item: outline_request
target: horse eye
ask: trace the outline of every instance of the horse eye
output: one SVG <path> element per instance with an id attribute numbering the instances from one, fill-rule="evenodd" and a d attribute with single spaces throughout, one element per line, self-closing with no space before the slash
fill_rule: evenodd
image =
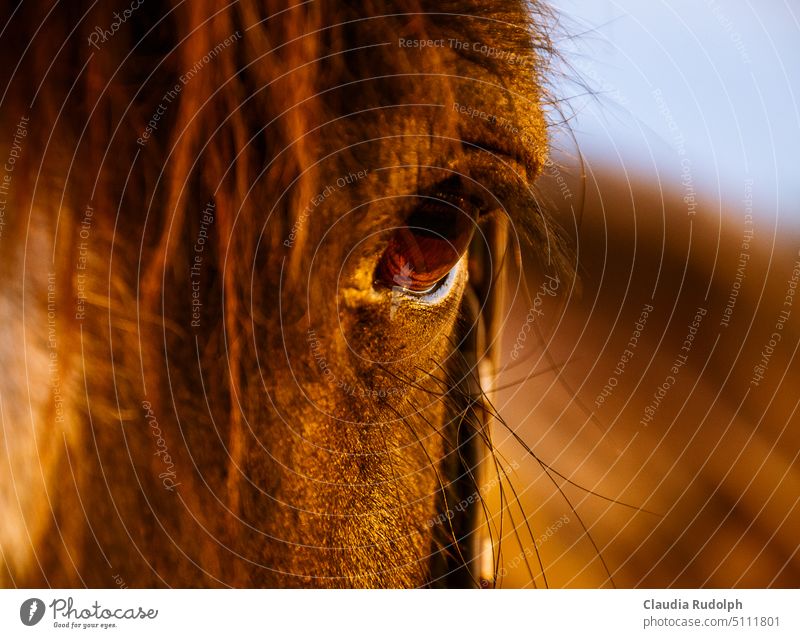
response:
<path id="1" fill-rule="evenodd" d="M 427 197 L 408 218 L 404 225 L 394 230 L 376 269 L 375 286 L 398 287 L 419 295 L 433 292 L 457 264 L 469 245 L 476 225 L 478 209 L 467 197 L 438 192 L 434 197 Z"/>

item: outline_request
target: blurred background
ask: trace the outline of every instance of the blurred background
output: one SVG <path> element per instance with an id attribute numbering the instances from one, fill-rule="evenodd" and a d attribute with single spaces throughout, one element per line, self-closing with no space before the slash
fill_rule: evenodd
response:
<path id="1" fill-rule="evenodd" d="M 495 445 L 512 471 L 516 497 L 506 485 L 503 511 L 498 485 L 491 490 L 495 535 L 502 536 L 502 586 L 597 587 L 796 587 L 800 585 L 800 439 L 798 341 L 800 329 L 800 300 L 793 296 L 800 276 L 800 129 L 800 8 L 796 2 L 689 1 L 618 2 L 557 0 L 562 30 L 554 36 L 563 56 L 551 91 L 560 99 L 554 111 L 554 162 L 542 179 L 542 198 L 576 240 L 579 282 L 560 282 L 553 294 L 540 294 L 551 283 L 529 257 L 519 286 L 512 286 L 512 309 L 506 320 L 496 406 L 507 424 L 494 427 Z"/>

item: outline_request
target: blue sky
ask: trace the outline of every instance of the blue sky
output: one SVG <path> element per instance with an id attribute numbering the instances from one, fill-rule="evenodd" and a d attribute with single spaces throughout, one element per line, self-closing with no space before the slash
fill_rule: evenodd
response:
<path id="1" fill-rule="evenodd" d="M 739 197 L 746 179 L 752 179 L 756 215 L 800 223 L 800 45 L 800 3 L 775 0 L 759 2 L 712 0 L 624 0 L 557 0 L 551 3 L 562 13 L 563 27 L 576 37 L 559 39 L 558 45 L 575 72 L 598 93 L 597 97 L 580 96 L 580 87 L 567 81 L 556 86 L 558 94 L 572 96 L 569 103 L 576 116 L 571 125 L 583 153 L 594 163 L 605 161 L 621 162 L 631 174 L 657 175 L 667 184 L 680 177 L 680 160 L 688 157 L 697 189 L 711 197 Z"/>

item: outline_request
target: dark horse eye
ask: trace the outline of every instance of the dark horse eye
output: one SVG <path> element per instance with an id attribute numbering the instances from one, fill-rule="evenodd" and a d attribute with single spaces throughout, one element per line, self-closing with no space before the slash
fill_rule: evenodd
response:
<path id="1" fill-rule="evenodd" d="M 477 208 L 467 197 L 446 193 L 439 193 L 431 197 L 425 197 L 423 201 L 407 219 L 404 226 L 395 229 L 377 267 L 375 279 L 377 285 L 389 287 L 400 287 L 408 291 L 420 294 L 432 291 L 456 265 L 468 247 L 477 222 Z"/>

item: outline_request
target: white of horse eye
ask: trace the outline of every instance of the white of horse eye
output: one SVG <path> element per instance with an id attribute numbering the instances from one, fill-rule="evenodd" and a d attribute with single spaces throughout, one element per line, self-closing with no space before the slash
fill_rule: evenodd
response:
<path id="1" fill-rule="evenodd" d="M 423 197 L 421 203 L 401 227 L 394 229 L 376 269 L 374 286 L 405 292 L 410 296 L 426 300 L 437 299 L 451 289 L 459 266 L 470 242 L 476 226 L 479 209 L 464 196 L 441 192 L 431 197 Z"/>
<path id="2" fill-rule="evenodd" d="M 446 275 L 427 290 L 418 292 L 400 288 L 398 291 L 428 304 L 435 304 L 439 303 L 449 296 L 459 278 L 459 274 L 465 269 L 466 265 L 467 256 L 465 253 L 450 271 Z"/>

